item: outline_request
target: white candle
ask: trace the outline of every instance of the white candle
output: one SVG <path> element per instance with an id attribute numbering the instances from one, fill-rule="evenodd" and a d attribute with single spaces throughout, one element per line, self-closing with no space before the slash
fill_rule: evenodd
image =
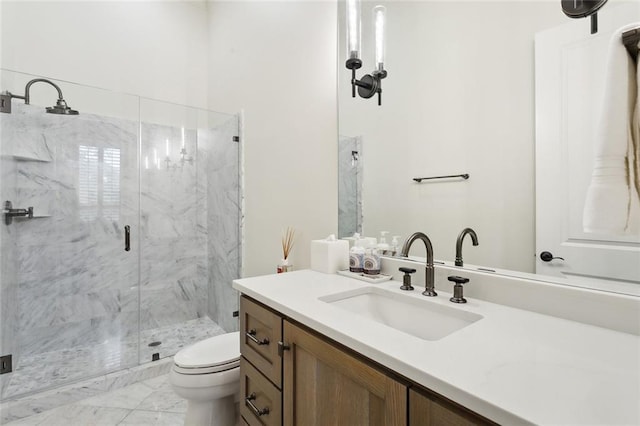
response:
<path id="1" fill-rule="evenodd" d="M 170 140 L 166 139 L 166 156 L 168 159 L 169 155 L 169 141 Z"/>
<path id="2" fill-rule="evenodd" d="M 181 135 L 182 145 L 183 150 L 185 147 L 185 130 L 183 126 L 181 129 L 182 137 Z"/>

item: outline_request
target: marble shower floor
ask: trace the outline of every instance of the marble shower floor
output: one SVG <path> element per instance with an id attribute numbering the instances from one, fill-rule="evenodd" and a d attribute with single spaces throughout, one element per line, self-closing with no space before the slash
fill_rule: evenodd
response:
<path id="1" fill-rule="evenodd" d="M 168 381 L 168 374 L 148 380 L 136 383 L 120 389 L 85 399 L 12 422 L 6 423 L 7 426 L 34 426 L 38 425 L 57 426 L 72 426 L 99 425 L 103 426 L 128 425 L 137 425 L 141 426 L 154 425 L 176 426 L 183 425 L 187 403 L 173 392 Z"/>
<path id="2" fill-rule="evenodd" d="M 3 399 L 8 399 L 82 380 L 110 372 L 137 365 L 139 356 L 141 362 L 150 362 L 153 353 L 159 353 L 161 358 L 172 356 L 180 349 L 202 339 L 224 333 L 223 329 L 207 317 L 204 317 L 169 326 L 143 331 L 140 337 L 140 354 L 138 354 L 138 341 L 137 336 L 121 341 L 106 341 L 98 345 L 79 347 L 22 357 L 9 378 L 9 382 L 3 395 Z M 160 346 L 149 347 L 148 343 L 162 341 Z"/>

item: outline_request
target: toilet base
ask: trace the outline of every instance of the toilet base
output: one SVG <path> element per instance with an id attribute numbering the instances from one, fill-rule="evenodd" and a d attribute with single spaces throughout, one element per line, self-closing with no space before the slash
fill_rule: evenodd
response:
<path id="1" fill-rule="evenodd" d="M 231 396 L 210 401 L 203 402 L 191 400 L 188 400 L 187 410 L 184 425 L 189 426 L 233 426 L 237 424 L 237 418 L 236 407 L 233 394 Z"/>

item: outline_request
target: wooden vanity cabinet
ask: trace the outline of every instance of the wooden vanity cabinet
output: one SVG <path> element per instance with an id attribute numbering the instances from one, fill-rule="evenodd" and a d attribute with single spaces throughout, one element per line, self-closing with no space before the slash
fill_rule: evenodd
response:
<path id="1" fill-rule="evenodd" d="M 240 302 L 241 363 L 241 397 L 240 402 L 241 424 L 256 426 L 284 425 L 289 426 L 340 426 L 372 425 L 449 426 L 489 425 L 494 423 L 444 398 L 405 379 L 319 334 L 285 318 L 280 314 L 243 295 Z"/>
<path id="2" fill-rule="evenodd" d="M 360 360 L 352 356 L 290 322 L 284 320 L 284 340 L 288 347 L 284 354 L 284 385 L 283 389 L 285 425 L 379 425 L 398 426 L 407 424 L 407 387 Z"/>

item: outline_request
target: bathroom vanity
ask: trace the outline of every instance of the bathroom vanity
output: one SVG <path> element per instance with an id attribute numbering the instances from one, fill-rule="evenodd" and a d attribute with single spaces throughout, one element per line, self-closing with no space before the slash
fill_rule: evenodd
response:
<path id="1" fill-rule="evenodd" d="M 400 425 L 533 424 L 566 423 L 636 424 L 640 422 L 640 339 L 637 334 L 538 313 L 467 296 L 468 304 L 455 306 L 449 302 L 450 291 L 436 273 L 437 298 L 425 298 L 419 291 L 407 292 L 398 289 L 401 283 L 394 281 L 373 285 L 345 277 L 309 271 L 297 272 L 236 280 L 233 287 L 241 292 L 241 414 L 244 422 L 251 425 L 334 424 L 377 424 Z M 633 315 L 633 309 L 640 307 L 635 299 L 622 297 L 619 307 Z M 420 290 L 420 281 L 414 281 L 415 290 Z M 603 304 L 603 309 L 612 302 L 609 298 Z"/>

